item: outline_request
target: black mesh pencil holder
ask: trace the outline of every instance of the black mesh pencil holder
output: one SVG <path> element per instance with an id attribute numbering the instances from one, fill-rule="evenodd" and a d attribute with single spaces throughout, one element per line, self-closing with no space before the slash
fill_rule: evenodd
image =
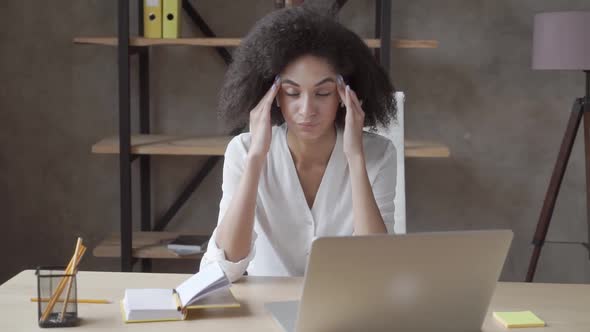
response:
<path id="1" fill-rule="evenodd" d="M 65 327 L 78 326 L 79 324 L 77 301 L 77 293 L 76 274 L 66 274 L 66 268 L 62 266 L 41 266 L 36 269 L 37 283 L 37 297 L 39 326 L 43 328 L 58 327 Z M 56 298 L 52 297 L 61 289 L 61 294 Z"/>

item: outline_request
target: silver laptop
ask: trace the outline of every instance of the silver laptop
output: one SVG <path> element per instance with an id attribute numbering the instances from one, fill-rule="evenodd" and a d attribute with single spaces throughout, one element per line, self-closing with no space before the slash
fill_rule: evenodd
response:
<path id="1" fill-rule="evenodd" d="M 406 235 L 385 235 L 319 238 L 313 242 L 305 276 L 301 301 L 272 302 L 265 305 L 285 331 L 444 331 L 465 332 L 480 331 L 493 293 L 513 237 L 512 230 L 492 230 L 410 234 Z"/>

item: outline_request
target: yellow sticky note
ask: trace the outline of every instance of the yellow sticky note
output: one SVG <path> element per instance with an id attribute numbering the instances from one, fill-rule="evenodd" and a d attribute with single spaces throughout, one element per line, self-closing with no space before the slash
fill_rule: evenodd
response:
<path id="1" fill-rule="evenodd" d="M 536 327 L 542 327 L 546 326 L 545 322 L 538 317 L 531 311 L 522 311 L 518 312 L 493 312 L 493 317 L 505 326 L 503 327 L 510 328 Z"/>

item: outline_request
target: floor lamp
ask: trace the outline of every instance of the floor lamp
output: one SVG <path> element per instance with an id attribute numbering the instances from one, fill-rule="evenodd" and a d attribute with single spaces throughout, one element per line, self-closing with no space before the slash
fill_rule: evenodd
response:
<path id="1" fill-rule="evenodd" d="M 534 249 L 529 264 L 526 281 L 532 283 L 542 247 L 546 237 L 558 194 L 581 120 L 584 119 L 584 149 L 585 153 L 587 222 L 589 223 L 588 240 L 590 244 L 590 11 L 571 11 L 569 12 L 557 12 L 535 14 L 534 23 L 533 50 L 533 69 L 544 70 L 575 70 L 584 71 L 586 78 L 585 96 L 574 101 L 568 124 L 565 132 L 540 215 L 533 240 Z"/>

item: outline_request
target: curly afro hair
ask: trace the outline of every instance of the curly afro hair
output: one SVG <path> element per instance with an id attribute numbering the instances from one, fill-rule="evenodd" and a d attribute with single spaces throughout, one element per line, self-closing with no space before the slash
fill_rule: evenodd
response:
<path id="1" fill-rule="evenodd" d="M 249 111 L 253 109 L 271 86 L 275 78 L 289 63 L 303 55 L 314 55 L 325 59 L 344 79 L 357 94 L 358 98 L 363 101 L 363 109 L 365 113 L 365 126 L 374 128 L 379 125 L 387 126 L 396 115 L 395 103 L 393 98 L 394 88 L 383 68 L 377 63 L 371 51 L 360 37 L 337 22 L 331 17 L 311 10 L 303 6 L 283 9 L 272 12 L 257 22 L 233 54 L 233 61 L 227 70 L 219 97 L 219 116 L 231 128 L 247 126 L 249 119 Z M 273 102 L 272 124 L 279 125 L 284 122 L 281 112 L 276 110 L 276 106 Z M 335 122 L 337 127 L 344 128 L 344 112 L 338 112 Z"/>

